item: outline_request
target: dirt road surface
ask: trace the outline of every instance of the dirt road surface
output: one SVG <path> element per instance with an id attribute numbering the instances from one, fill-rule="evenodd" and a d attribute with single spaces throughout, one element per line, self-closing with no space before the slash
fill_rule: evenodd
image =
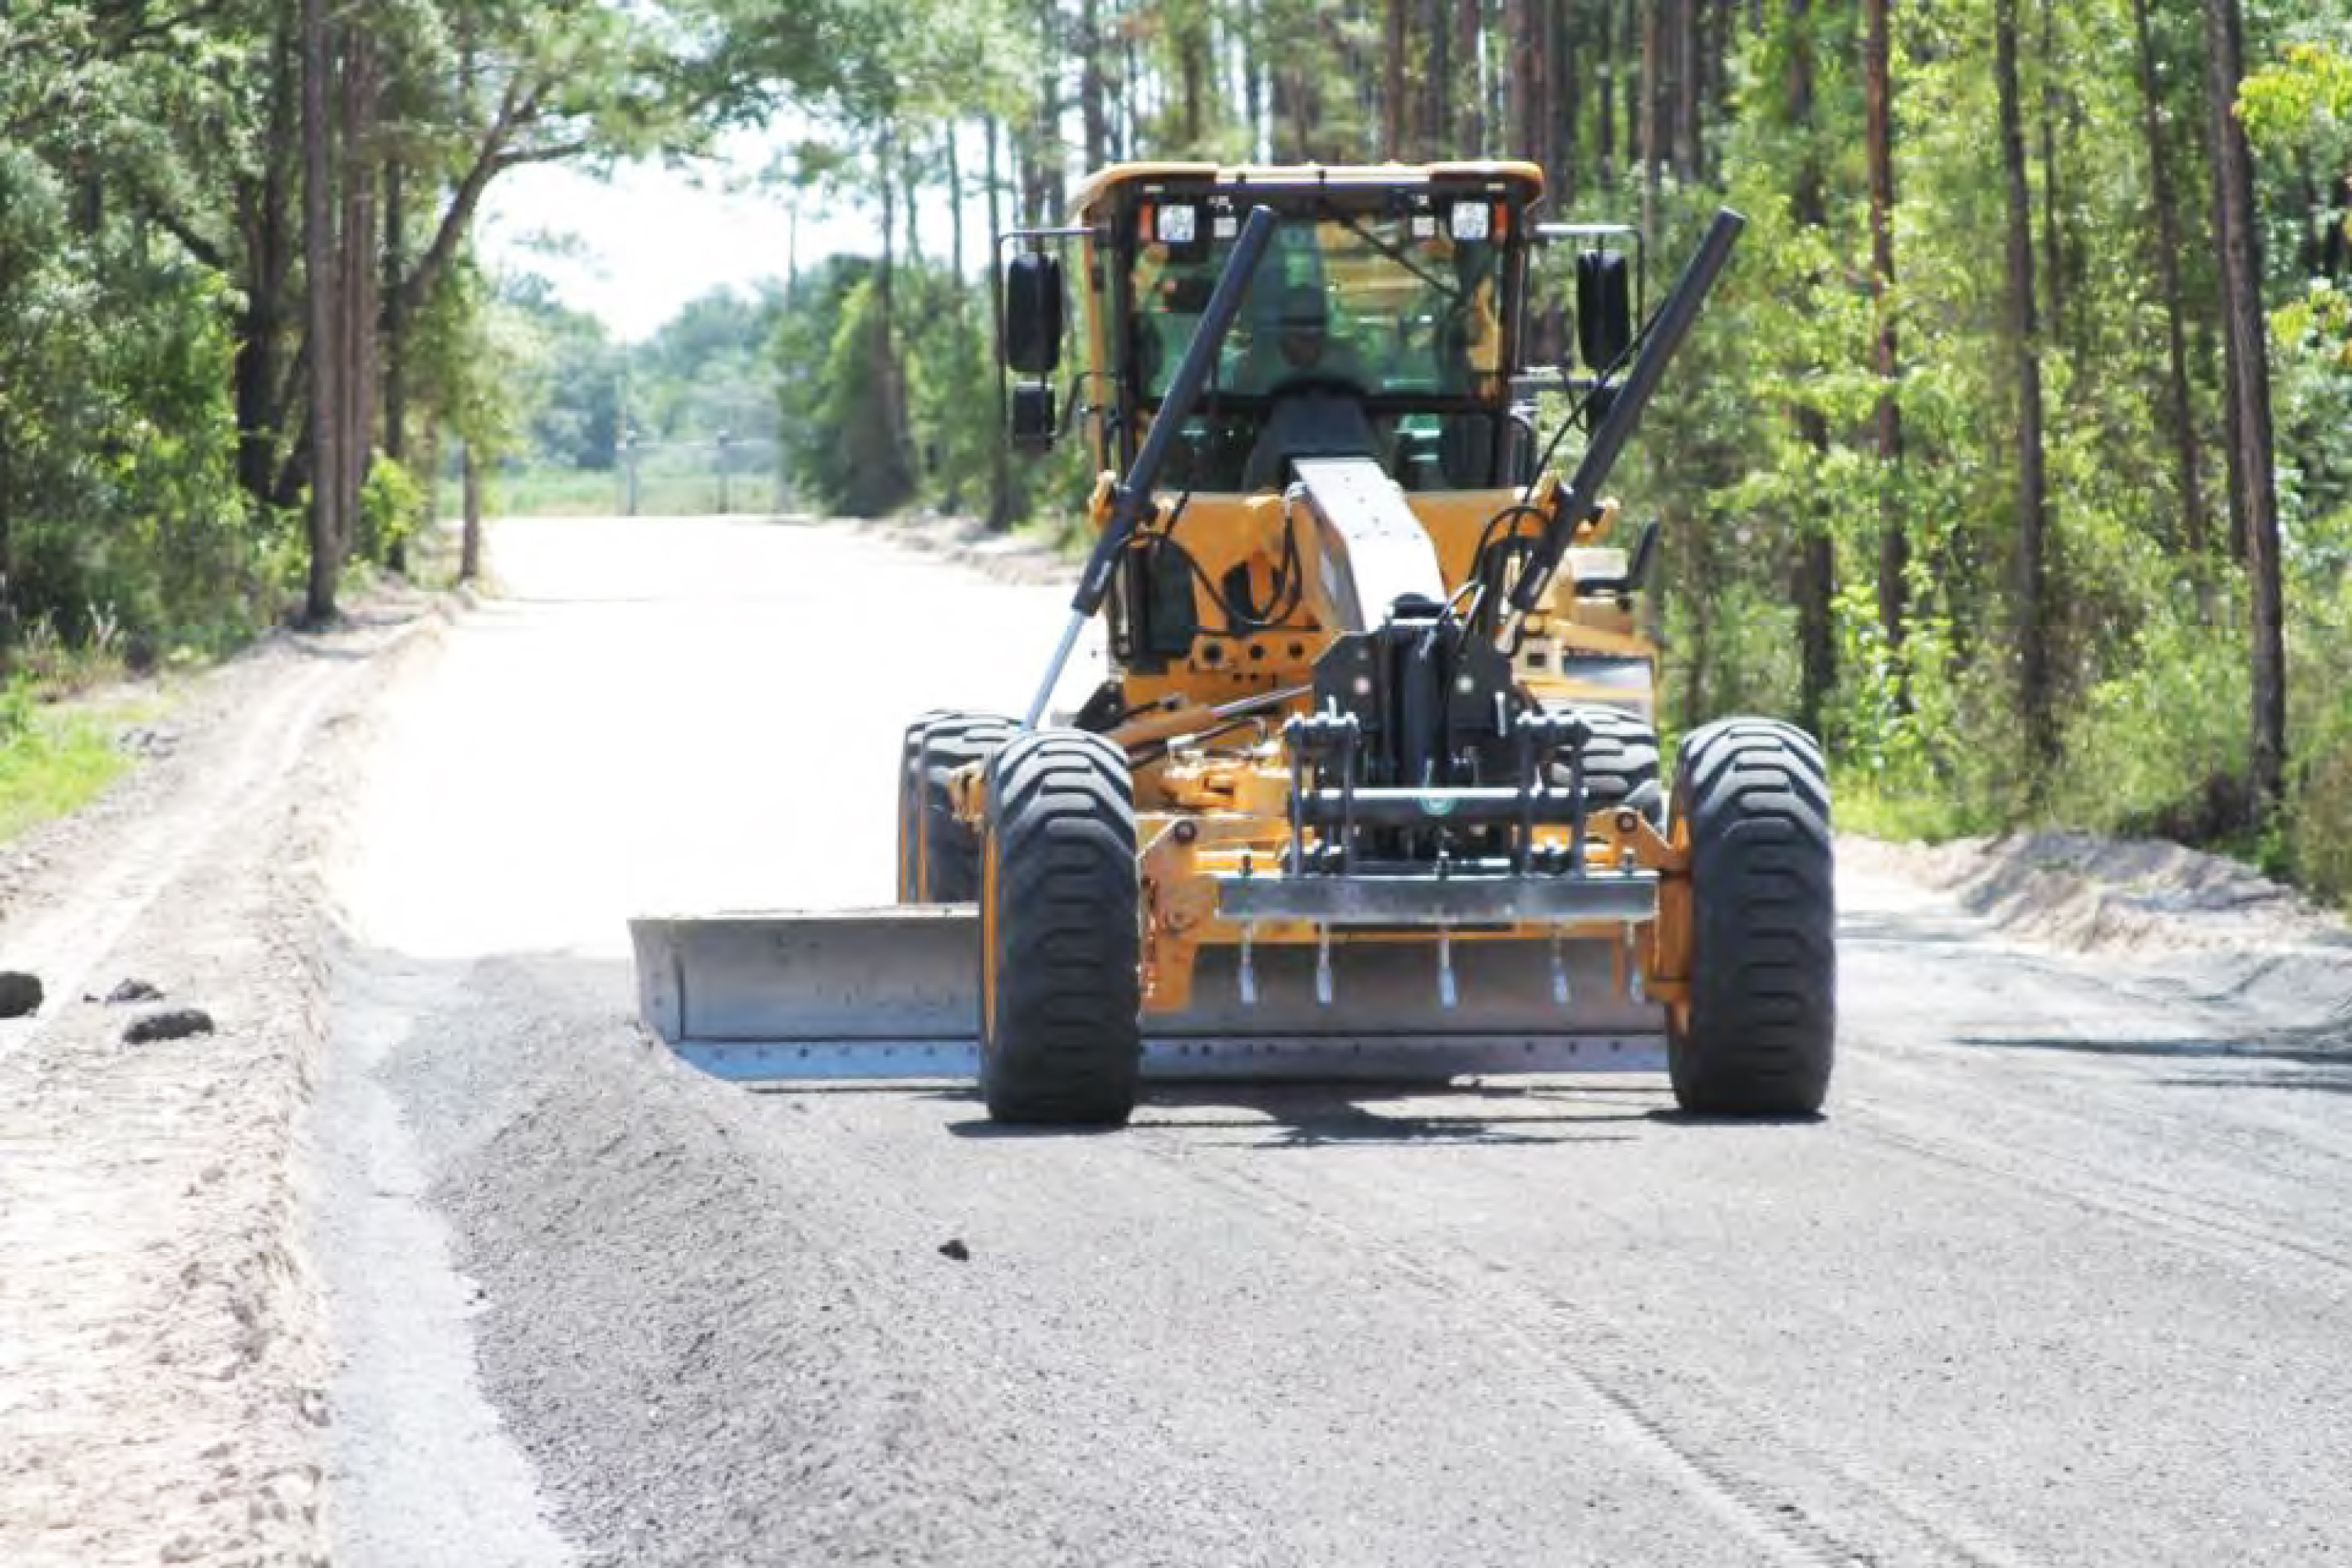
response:
<path id="1" fill-rule="evenodd" d="M 1444 1092 L 1160 1092 L 1123 1133 L 1007 1135 L 956 1089 L 745 1093 L 679 1068 L 634 1030 L 623 921 L 632 911 L 887 900 L 898 729 L 926 706 L 1019 707 L 1059 626 L 1060 589 L 1012 585 L 843 530 L 768 522 L 508 524 L 494 552 L 503 593 L 335 689 L 362 719 L 300 763 L 348 784 L 314 837 L 331 921 L 315 942 L 323 1044 L 298 1087 L 286 1240 L 269 1321 L 289 1325 L 236 1376 L 313 1418 L 271 1426 L 284 1526 L 182 1523 L 175 1557 L 113 1489 L 57 1479 L 138 1405 L 59 1394 L 34 1469 L 0 1465 L 0 1518 L 38 1494 L 46 1523 L 0 1522 L 0 1561 L 282 1561 L 310 1551 L 342 1563 L 1562 1564 L 2352 1563 L 2352 945 L 2327 921 L 2218 921 L 2193 909 L 2086 952 L 2007 936 L 1929 880 L 1924 858 L 1857 847 L 1842 866 L 1842 1065 L 1825 1119 L 1742 1127 L 1681 1121 L 1656 1079 L 1505 1080 Z M 216 1399 L 204 1407 L 239 1477 L 188 1482 L 249 1516 L 262 1449 Z M 0 1337 L 54 1377 L 62 1364 L 14 1284 L 0 1286 Z M 182 1460 L 168 1429 L 125 1463 L 166 1499 Z M 19 1231 L 55 1207 L 11 1190 Z"/>

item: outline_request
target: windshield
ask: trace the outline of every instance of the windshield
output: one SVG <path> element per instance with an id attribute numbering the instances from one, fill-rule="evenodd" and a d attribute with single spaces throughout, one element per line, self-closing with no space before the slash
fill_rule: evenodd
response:
<path id="1" fill-rule="evenodd" d="M 1405 406 L 1419 399 L 1497 398 L 1503 358 L 1498 246 L 1482 241 L 1455 241 L 1427 214 L 1328 216 L 1286 219 L 1262 260 L 1222 353 L 1214 386 L 1220 394 L 1273 395 L 1301 384 L 1343 389 Z M 1213 291 L 1234 241 L 1226 237 L 1182 252 L 1155 242 L 1138 246 L 1131 280 L 1136 309 L 1132 364 L 1145 402 L 1162 397 Z"/>

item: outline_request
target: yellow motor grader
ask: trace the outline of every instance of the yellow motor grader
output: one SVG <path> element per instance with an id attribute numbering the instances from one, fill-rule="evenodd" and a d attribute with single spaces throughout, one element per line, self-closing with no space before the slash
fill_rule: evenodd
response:
<path id="1" fill-rule="evenodd" d="M 1816 742 L 1770 719 L 1719 720 L 1684 736 L 1663 789 L 1654 720 L 1656 655 L 1635 621 L 1657 533 L 1623 525 L 1604 481 L 1731 252 L 1742 220 L 1721 211 L 1681 279 L 1638 331 L 1626 229 L 1538 224 L 1542 176 L 1531 164 L 1486 162 L 1352 168 L 1123 164 L 1087 181 L 1067 227 L 1022 232 L 1002 274 L 1013 442 L 1037 451 L 1077 430 L 1099 476 L 1088 504 L 1098 533 L 1038 693 L 1021 717 L 931 712 L 908 727 L 901 754 L 896 909 L 635 921 L 643 1016 L 688 1060 L 731 1079 L 977 1075 L 992 1117 L 1024 1123 L 1124 1122 L 1147 1079 L 1381 1079 L 1664 1067 L 1683 1109 L 1733 1117 L 1815 1112 L 1830 1081 L 1834 1034 L 1834 918 L 1828 784 Z M 1578 372 L 1524 364 L 1543 252 L 1571 247 Z M 1075 713 L 1045 710 L 1084 628 L 1107 619 L 1108 678 Z M 1549 388 L 1571 409 L 1543 444 L 1531 396 Z M 1066 324 L 1065 248 L 1076 247 L 1080 313 Z M 1073 337 L 1083 361 L 1064 397 L 1053 380 Z M 1582 437 L 1571 472 L 1550 460 L 1568 434 Z"/>

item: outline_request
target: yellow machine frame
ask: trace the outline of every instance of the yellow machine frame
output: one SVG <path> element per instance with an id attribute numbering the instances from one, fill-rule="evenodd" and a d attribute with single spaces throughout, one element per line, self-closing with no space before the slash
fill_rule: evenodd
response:
<path id="1" fill-rule="evenodd" d="M 1121 671 L 1132 716 L 1107 732 L 1133 760 L 1143 929 L 1143 1005 L 1146 1015 L 1186 1008 L 1199 952 L 1211 945 L 1427 942 L 1427 932 L 1392 933 L 1284 921 L 1254 921 L 1247 931 L 1218 914 L 1217 879 L 1273 863 L 1287 837 L 1286 804 L 1292 776 L 1281 723 L 1308 707 L 1306 692 L 1220 735 L 1215 710 L 1234 700 L 1305 686 L 1333 620 L 1321 584 L 1311 572 L 1296 626 L 1204 637 L 1164 671 Z M 1513 672 L 1538 699 L 1616 704 L 1647 716 L 1654 712 L 1657 648 L 1637 630 L 1627 601 L 1578 597 L 1573 574 L 1587 552 L 1607 549 L 1620 510 L 1609 500 L 1583 527 L 1543 610 L 1525 622 Z M 1583 831 L 1586 863 L 1596 869 L 1644 869 L 1660 875 L 1656 914 L 1645 921 L 1490 926 L 1454 933 L 1459 942 L 1563 938 L 1612 942 L 1614 981 L 1678 1012 L 1688 1004 L 1691 930 L 1687 846 L 1670 839 L 1638 811 L 1619 807 L 1592 812 Z M 1322 177 L 1335 184 L 1411 186 L 1450 176 L 1520 183 L 1530 204 L 1542 188 L 1541 172 L 1527 163 L 1470 163 L 1344 170 L 1134 163 L 1099 172 L 1080 187 L 1072 227 L 1085 230 L 1082 276 L 1098 277 L 1096 211 L 1114 193 L 1136 182 L 1187 177 L 1243 185 Z M 1271 583 L 1286 548 L 1308 549 L 1304 522 L 1281 493 L 1202 493 L 1187 498 L 1182 521 L 1187 548 L 1214 577 L 1241 566 L 1258 587 Z M 1448 591 L 1463 586 L 1482 532 L 1499 514 L 1524 506 L 1528 525 L 1551 500 L 1559 476 L 1547 472 L 1528 488 L 1414 491 L 1403 499 L 1433 543 Z M 1084 331 L 1088 375 L 1108 377 L 1114 323 L 1100 289 L 1087 289 Z M 987 805 L 982 768 L 966 768 L 950 784 L 957 815 L 977 830 Z M 1109 521 L 1118 476 L 1105 468 L 1093 491 L 1088 514 L 1097 532 Z M 1091 411 L 1095 451 L 1107 454 L 1108 409 Z M 1604 687 L 1568 672 L 1598 666 L 1621 678 Z M 1548 847 L 1566 847 L 1567 830 L 1544 832 Z M 1195 584 L 1196 606 L 1206 625 L 1208 607 Z"/>

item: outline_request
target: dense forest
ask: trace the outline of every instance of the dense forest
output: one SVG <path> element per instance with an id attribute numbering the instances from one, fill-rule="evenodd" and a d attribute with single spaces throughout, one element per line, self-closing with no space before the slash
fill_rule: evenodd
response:
<path id="1" fill-rule="evenodd" d="M 1853 822 L 1936 833 L 2048 818 L 2229 844 L 2341 897 L 2352 878 L 2352 5 L 2260 0 L 670 0 L 625 5 L 472 0 L 16 0 L 0 32 L 0 648 L 34 636 L 206 647 L 283 613 L 329 616 L 346 561 L 399 562 L 429 473 L 527 454 L 593 470 L 616 459 L 623 377 L 599 330 L 477 265 L 471 234 L 486 190 L 523 163 L 695 153 L 782 108 L 809 131 L 776 197 L 854 205 L 874 219 L 873 253 L 803 265 L 763 300 L 709 304 L 635 382 L 646 411 L 719 354 L 737 389 L 765 363 L 770 425 L 804 495 L 847 511 L 940 504 L 1009 524 L 1082 494 L 1085 475 L 1006 458 L 991 350 L 992 230 L 1054 219 L 1084 169 L 1129 156 L 1309 161 L 1520 155 L 1544 166 L 1559 216 L 1638 220 L 1660 277 L 1725 200 L 1754 220 L 1737 263 L 1615 487 L 1669 539 L 1658 616 L 1674 721 L 1734 709 L 1790 712 L 1831 740 Z M 666 405 L 674 429 L 719 417 Z"/>

